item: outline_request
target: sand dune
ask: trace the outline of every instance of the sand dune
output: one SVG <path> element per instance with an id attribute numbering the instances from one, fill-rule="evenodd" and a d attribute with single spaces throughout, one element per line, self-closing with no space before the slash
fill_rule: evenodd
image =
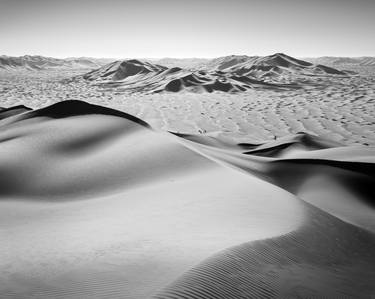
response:
<path id="1" fill-rule="evenodd" d="M 375 248 L 374 204 L 370 186 L 375 182 L 374 148 L 361 146 L 347 147 L 320 137 L 302 133 L 263 144 L 252 142 L 237 144 L 204 135 L 173 134 L 155 129 L 142 120 L 123 112 L 78 101 L 66 101 L 39 109 L 6 116 L 0 122 L 0 258 L 0 298 L 284 298 L 371 298 L 375 293 L 375 258 L 372 253 Z"/>
<path id="2" fill-rule="evenodd" d="M 272 55 L 263 57 L 249 57 L 245 61 L 241 56 L 236 63 L 232 62 L 229 66 L 225 60 L 217 65 L 216 68 L 241 76 L 245 76 L 273 83 L 296 83 L 300 79 L 304 77 L 333 75 L 344 76 L 350 75 L 349 73 L 325 66 L 326 65 L 315 64 L 305 61 L 297 59 L 282 53 L 277 53 Z"/>
<path id="3" fill-rule="evenodd" d="M 253 89 L 272 89 L 277 90 L 299 88 L 305 87 L 297 81 L 304 77 L 319 76 L 349 76 L 349 73 L 322 65 L 317 65 L 291 57 L 281 53 L 277 53 L 273 55 L 262 57 L 236 56 L 227 56 L 211 60 L 199 66 L 194 70 L 187 68 L 174 67 L 170 68 L 149 62 L 136 60 L 117 61 L 78 77 L 91 81 L 96 85 L 107 87 L 117 87 L 130 92 L 145 92 L 152 93 L 189 91 L 197 93 L 217 91 L 231 93 L 243 92 Z M 304 84 L 308 84 L 306 79 Z"/>
<path id="4" fill-rule="evenodd" d="M 372 186 L 375 173 L 375 167 L 374 148 L 351 146 L 344 147 L 337 143 L 304 133 L 300 133 L 295 136 L 281 138 L 276 141 L 256 146 L 250 144 L 251 149 L 244 150 L 244 143 L 235 151 L 227 145 L 223 147 L 218 144 L 201 143 L 199 139 L 192 140 L 200 145 L 203 152 L 229 165 L 251 173 L 263 179 L 279 186 L 323 210 L 332 214 L 341 219 L 375 232 L 375 223 L 369 219 L 373 218 L 374 207 Z"/>
<path id="5" fill-rule="evenodd" d="M 109 62 L 108 59 L 100 59 L 80 57 L 81 58 L 70 58 L 62 59 L 33 55 L 28 55 L 16 57 L 1 55 L 0 58 L 0 69 L 11 70 L 27 70 L 38 71 L 42 70 L 65 69 L 85 69 L 83 70 L 93 69 L 97 68 Z"/>

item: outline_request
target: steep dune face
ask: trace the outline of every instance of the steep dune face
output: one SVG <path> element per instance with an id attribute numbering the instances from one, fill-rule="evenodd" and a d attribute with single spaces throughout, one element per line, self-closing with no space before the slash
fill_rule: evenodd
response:
<path id="1" fill-rule="evenodd" d="M 0 123 L 0 243 L 0 294 L 12 298 L 150 298 L 176 298 L 325 297 L 369 298 L 374 294 L 375 238 L 373 195 L 364 188 L 375 184 L 374 147 L 343 147 L 336 143 L 303 133 L 266 144 L 233 144 L 210 137 L 167 133 L 154 130 L 144 121 L 122 112 L 77 101 L 66 101 L 34 111 L 28 111 L 2 119 Z"/>

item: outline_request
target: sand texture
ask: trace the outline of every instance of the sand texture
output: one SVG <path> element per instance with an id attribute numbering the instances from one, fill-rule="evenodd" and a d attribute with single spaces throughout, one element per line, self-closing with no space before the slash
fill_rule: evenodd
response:
<path id="1" fill-rule="evenodd" d="M 301 132 L 317 135 L 347 145 L 375 145 L 375 68 L 370 59 L 363 59 L 354 64 L 343 58 L 339 61 L 327 58 L 309 62 L 278 53 L 273 55 L 262 57 L 240 56 L 228 56 L 210 60 L 192 60 L 164 59 L 157 61 L 142 61 L 133 59 L 111 62 L 89 72 L 85 69 L 53 69 L 31 70 L 19 67 L 8 68 L 0 70 L 0 107 L 12 107 L 21 105 L 36 109 L 67 100 L 80 100 L 116 109 L 136 116 L 146 121 L 155 128 L 186 134 L 206 134 L 235 142 L 249 142 L 262 143 Z"/>
<path id="2" fill-rule="evenodd" d="M 0 117 L 0 298 L 271 298 L 373 298 L 375 294 L 375 230 L 374 211 L 375 147 L 362 145 L 342 145 L 343 135 L 348 144 L 354 144 L 358 135 L 355 125 L 367 116 L 347 108 L 344 121 L 353 120 L 346 126 L 334 126 L 329 120 L 323 121 L 321 111 L 333 118 L 340 105 L 326 104 L 302 108 L 294 113 L 309 116 L 319 113 L 319 119 L 307 118 L 305 122 L 285 117 L 290 113 L 288 105 L 274 108 L 295 126 L 295 130 L 285 130 L 279 124 L 280 120 L 273 114 L 262 114 L 267 119 L 247 123 L 259 138 L 247 134 L 247 141 L 234 142 L 217 134 L 184 130 L 168 132 L 155 125 L 148 121 L 151 112 L 140 111 L 134 115 L 149 115 L 142 119 L 119 110 L 75 100 L 46 105 L 36 102 L 37 109 L 30 110 L 23 106 L 13 108 L 3 102 Z M 233 131 L 232 127 L 238 120 L 229 119 L 229 111 L 213 108 L 207 102 L 202 104 L 219 124 Z M 328 138 L 305 128 L 315 120 L 313 128 L 337 128 L 339 138 Z M 265 143 L 263 133 L 255 130 L 268 122 L 267 132 L 281 130 L 276 141 L 271 135 Z M 275 105 L 268 96 L 259 100 L 258 109 Z M 295 95 L 289 99 L 289 106 L 296 107 L 305 101 Z M 232 104 L 234 113 L 241 110 L 243 98 Z M 189 111 L 199 111 L 192 106 L 200 103 L 188 98 Z M 370 124 L 364 131 L 371 136 L 374 127 Z M 228 112 L 228 122 L 217 116 Z M 180 105 L 177 97 L 167 106 Z M 368 101 L 373 95 L 369 95 L 357 101 Z M 324 89 L 325 94 L 334 94 L 334 90 Z M 234 102 L 229 96 L 222 101 Z M 140 104 L 129 109 L 142 109 Z M 157 116 L 153 119 L 171 119 Z"/>

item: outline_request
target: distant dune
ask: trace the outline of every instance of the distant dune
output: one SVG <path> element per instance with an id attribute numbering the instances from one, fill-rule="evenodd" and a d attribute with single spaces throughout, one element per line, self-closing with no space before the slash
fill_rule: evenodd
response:
<path id="1" fill-rule="evenodd" d="M 32 70 L 36 71 L 40 70 L 73 69 L 92 69 L 97 68 L 109 62 L 108 59 L 83 58 L 71 58 L 61 59 L 49 57 L 28 55 L 17 57 L 8 56 L 2 55 L 0 58 L 0 69 L 11 70 Z"/>
<path id="2" fill-rule="evenodd" d="M 204 58 L 163 58 L 161 59 L 150 59 L 149 62 L 156 63 L 165 66 L 169 68 L 177 67 L 186 69 L 190 69 L 194 70 L 205 64 L 212 59 Z"/>
<path id="3" fill-rule="evenodd" d="M 107 65 L 83 75 L 83 78 L 101 86 L 119 88 L 131 92 L 143 92 L 150 93 L 187 91 L 192 92 L 212 92 L 216 91 L 233 93 L 245 91 L 251 89 L 271 89 L 276 90 L 302 88 L 308 82 L 300 83 L 301 78 L 315 76 L 348 76 L 349 72 L 337 70 L 333 68 L 296 59 L 281 53 L 263 57 L 235 56 L 228 56 L 205 61 L 195 65 L 196 69 L 176 67 L 168 67 L 143 61 L 135 60 L 118 61 Z"/>
<path id="4" fill-rule="evenodd" d="M 322 65 L 317 65 L 304 61 L 296 59 L 281 53 L 263 57 L 235 56 L 227 56 L 196 64 L 196 69 L 164 66 L 145 61 L 133 60 L 118 61 L 107 65 L 83 75 L 83 78 L 103 87 L 113 87 L 132 92 L 142 92 L 151 93 L 187 91 L 192 92 L 213 92 L 217 91 L 234 93 L 241 92 L 251 89 L 270 89 L 277 90 L 301 88 L 308 83 L 300 84 L 301 78 L 315 76 L 349 76 L 348 72 L 342 71 Z"/>
<path id="5" fill-rule="evenodd" d="M 306 60 L 316 63 L 321 64 L 333 65 L 340 66 L 350 65 L 369 66 L 375 66 L 375 57 L 335 57 L 325 56 L 327 57 L 310 58 L 306 58 Z"/>
<path id="6" fill-rule="evenodd" d="M 199 136 L 164 132 L 153 128 L 141 119 L 119 111 L 78 101 L 65 101 L 30 112 L 25 106 L 0 110 L 0 257 L 0 298 L 7 298 L 311 298 L 372 298 L 375 293 L 375 228 L 374 215 L 375 147 L 346 146 L 303 132 L 264 144 L 252 142 L 237 144 L 204 135 Z M 180 78 L 183 71 L 178 69 L 166 74 L 171 69 L 137 61 L 118 62 L 89 76 L 120 76 L 124 82 L 134 76 L 147 78 L 154 73 L 171 78 Z M 297 64 L 304 70 L 313 66 L 285 58 L 282 63 Z M 185 72 L 186 82 L 205 81 Z M 277 56 L 270 61 L 280 64 Z"/>

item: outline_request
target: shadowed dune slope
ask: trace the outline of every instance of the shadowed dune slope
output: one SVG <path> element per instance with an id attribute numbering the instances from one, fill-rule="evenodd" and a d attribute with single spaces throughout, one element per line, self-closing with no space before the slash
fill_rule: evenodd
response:
<path id="1" fill-rule="evenodd" d="M 370 298 L 374 296 L 375 264 L 375 238 L 373 188 L 375 181 L 374 147 L 345 147 L 318 137 L 302 133 L 263 144 L 234 144 L 211 137 L 168 133 L 155 130 L 142 120 L 122 112 L 77 101 L 66 101 L 44 108 L 8 117 L 0 121 L 0 298 L 294 298 Z"/>
<path id="2" fill-rule="evenodd" d="M 230 166 L 255 175 L 267 181 L 277 185 L 339 218 L 375 232 L 375 222 L 371 221 L 374 215 L 375 203 L 374 198 L 375 192 L 372 187 L 375 182 L 375 151 L 374 147 L 356 146 L 342 146 L 338 143 L 304 133 L 300 133 L 294 136 L 286 137 L 265 144 L 255 145 L 250 145 L 251 149 L 243 149 L 244 145 L 231 145 L 213 142 L 212 138 L 193 138 L 187 135 L 184 139 L 194 142 L 194 146 L 207 155 Z"/>
<path id="3" fill-rule="evenodd" d="M 4 119 L 8 117 L 26 112 L 32 110 L 32 109 L 27 107 L 23 105 L 19 105 L 17 106 L 16 106 L 8 108 L 4 108 L 0 110 L 0 120 Z"/>
<path id="4" fill-rule="evenodd" d="M 141 181 L 154 178 L 159 179 L 163 176 L 164 170 L 171 175 L 179 169 L 186 171 L 195 165 L 183 155 L 188 150 L 177 143 L 172 143 L 162 134 L 157 134 L 142 120 L 122 112 L 77 101 L 67 101 L 24 114 L 5 119 L 1 124 L 0 140 L 4 140 L 1 145 L 0 172 L 2 176 L 0 194 L 10 196 L 50 196 L 81 195 L 114 187 L 122 188 L 128 184 L 137 184 Z M 170 151 L 169 156 L 165 155 L 163 151 Z M 51 177 L 52 172 L 57 179 Z"/>

